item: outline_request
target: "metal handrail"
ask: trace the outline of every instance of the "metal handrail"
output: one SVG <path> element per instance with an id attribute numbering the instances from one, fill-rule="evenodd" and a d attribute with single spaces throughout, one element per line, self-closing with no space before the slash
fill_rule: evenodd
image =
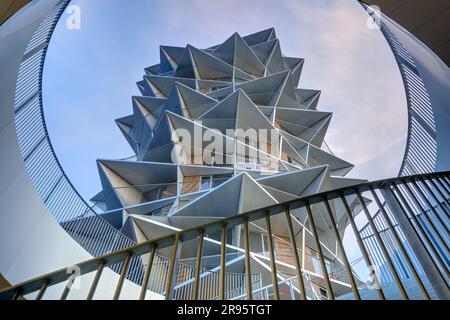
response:
<path id="1" fill-rule="evenodd" d="M 395 204 L 399 207 L 402 215 L 415 217 L 411 202 L 406 200 L 407 193 L 399 188 L 409 183 L 414 189 L 417 184 L 421 184 L 421 187 L 440 184 L 441 189 L 430 189 L 433 195 L 442 194 L 446 195 L 445 202 L 449 199 L 450 172 L 441 172 L 403 177 L 391 178 L 328 191 L 260 209 L 229 217 L 200 226 L 184 230 L 159 238 L 151 240 L 76 264 L 82 275 L 149 253 L 155 248 L 160 249 L 173 246 L 173 252 L 170 262 L 166 294 L 167 299 L 172 298 L 174 283 L 170 284 L 173 277 L 175 263 L 177 259 L 177 248 L 180 242 L 186 241 L 198 238 L 202 243 L 207 234 L 214 234 L 239 225 L 244 225 L 244 230 L 248 235 L 248 222 L 274 216 L 284 212 L 289 223 L 291 216 L 291 211 L 304 207 L 310 211 L 311 206 L 341 200 L 344 204 L 351 224 L 354 225 L 354 218 L 348 204 L 346 197 L 353 195 L 359 195 L 370 192 L 374 197 L 377 209 L 381 209 L 383 214 L 385 210 L 381 205 L 376 189 L 387 199 L 388 197 L 385 193 L 391 194 L 396 200 Z M 10 299 L 19 295 L 25 295 L 40 290 L 44 284 L 48 287 L 68 280 L 70 276 L 65 268 L 19 284 L 0 292 L 0 299 Z M 448 291 L 449 271 L 438 252 L 436 243 L 431 240 L 428 234 L 419 232 L 423 246 L 436 270 L 441 282 L 445 284 Z M 418 275 L 414 265 L 410 264 L 419 286 L 426 299 L 431 297 Z M 372 265 L 370 256 L 367 252 L 358 231 L 355 235 L 361 240 L 358 244 L 362 252 L 366 252 L 365 260 L 368 266 Z M 247 245 L 245 249 L 246 263 L 246 272 L 250 273 L 250 266 L 246 258 L 251 256 Z M 355 298 L 359 298 L 358 290 L 353 279 L 352 285 Z M 326 271 L 323 273 L 329 289 L 332 287 Z M 386 298 L 381 288 L 377 288 L 381 299 Z M 312 230 L 317 230 L 313 220 L 309 219 Z M 415 231 L 421 230 L 421 225 L 412 225 Z M 146 273 L 151 271 L 151 263 L 146 266 Z M 319 259 L 323 259 L 322 250 L 318 250 Z M 448 211 L 443 213 L 448 220 L 450 212 Z M 228 246 L 225 241 L 221 241 L 221 247 Z M 297 281 L 303 287 L 303 277 Z M 247 298 L 251 298 L 251 291 L 247 293 Z M 329 292 L 328 296 L 333 298 L 333 293 Z M 340 237 L 336 240 L 342 245 Z M 120 274 L 126 274 L 126 268 Z M 405 260 L 409 261 L 410 257 L 406 256 Z M 348 277 L 354 278 L 351 272 Z M 396 274 L 396 269 L 390 271 Z M 118 288 L 120 296 L 121 285 Z M 406 291 L 403 297 L 407 298 Z M 317 232 L 312 233 L 317 237 Z M 196 268 L 201 268 L 197 263 Z M 397 283 L 401 289 L 401 283 Z M 402 242 L 397 245 L 403 246 Z M 198 255 L 202 254 L 200 249 Z M 396 215 L 396 219 L 401 217 Z M 198 282 L 198 277 L 194 280 Z M 146 290 L 146 286 L 141 289 Z M 360 204 L 365 207 L 364 203 Z"/>

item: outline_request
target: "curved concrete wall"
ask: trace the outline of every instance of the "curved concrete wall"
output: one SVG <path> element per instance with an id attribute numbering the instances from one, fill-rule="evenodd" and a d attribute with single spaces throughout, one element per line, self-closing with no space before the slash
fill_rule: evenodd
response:
<path id="1" fill-rule="evenodd" d="M 9 282 L 13 284 L 92 258 L 79 244 L 74 241 L 54 219 L 45 206 L 36 191 L 25 167 L 23 161 L 17 140 L 14 109 L 16 82 L 21 61 L 27 45 L 34 32 L 44 16 L 59 1 L 53 0 L 31 2 L 0 27 L 0 93 L 0 209 L 0 272 Z M 95 298 L 111 298 L 119 275 L 108 269 L 104 273 L 99 284 L 98 294 Z M 72 291 L 68 298 L 78 298 L 85 297 L 93 274 L 83 277 L 80 289 Z M 127 281 L 124 285 L 122 298 L 138 298 L 140 288 L 136 285 Z M 46 294 L 46 298 L 58 298 L 62 291 L 62 286 L 51 290 Z M 146 298 L 160 298 L 159 295 L 148 294 Z"/>
<path id="2" fill-rule="evenodd" d="M 408 142 L 402 167 L 400 171 L 400 175 L 423 173 L 431 171 L 445 171 L 450 169 L 450 145 L 449 141 L 450 133 L 450 68 L 428 46 L 400 25 L 385 15 L 376 12 L 362 4 L 373 18 L 377 17 L 381 26 L 381 30 L 388 42 L 398 63 L 405 87 L 408 103 L 409 123 Z"/>
<path id="3" fill-rule="evenodd" d="M 414 59 L 417 69 L 428 92 L 431 102 L 436 128 L 437 156 L 435 171 L 445 171 L 450 169 L 450 73 L 450 68 L 425 44 L 413 35 L 393 21 L 388 18 L 388 22 L 391 30 L 398 38 Z M 443 30 L 436 30 L 437 33 Z"/>

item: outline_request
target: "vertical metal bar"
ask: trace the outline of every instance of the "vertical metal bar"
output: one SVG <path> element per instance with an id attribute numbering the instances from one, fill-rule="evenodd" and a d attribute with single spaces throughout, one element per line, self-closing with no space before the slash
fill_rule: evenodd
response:
<path id="1" fill-rule="evenodd" d="M 384 196 L 392 196 L 398 205 L 399 208 L 402 212 L 406 222 L 398 222 L 401 227 L 409 226 L 404 234 L 413 248 L 416 255 L 420 255 L 419 260 L 423 268 L 435 291 L 439 297 L 449 298 L 449 287 L 445 277 L 432 255 L 434 254 L 439 263 L 442 263 L 442 260 L 436 251 L 433 245 L 431 244 L 426 245 L 424 241 L 428 242 L 430 241 L 422 227 L 415 216 L 414 214 L 412 218 L 424 237 L 422 238 L 418 231 L 408 217 L 407 210 L 412 211 L 405 202 L 405 209 L 401 204 L 400 200 L 391 188 L 387 185 L 386 190 L 389 192 Z M 443 269 L 448 278 L 448 272 L 444 265 Z M 397 221 L 401 218 L 401 214 L 400 217 L 396 217 Z M 406 201 L 403 197 L 401 201 Z M 414 238 L 410 237 L 414 235 Z"/>
<path id="2" fill-rule="evenodd" d="M 428 198 L 418 184 L 413 180 L 411 180 L 412 186 L 413 184 L 414 189 L 418 191 L 421 197 L 426 203 L 433 212 L 441 224 L 443 228 L 447 231 L 447 236 L 449 236 L 449 230 L 446 225 L 438 211 L 436 210 L 435 206 L 433 206 Z M 435 198 L 439 206 L 445 215 L 445 209 L 442 204 Z"/>
<path id="3" fill-rule="evenodd" d="M 450 197 L 450 193 L 449 190 L 448 190 L 446 185 L 438 178 L 440 177 L 434 177 L 430 178 L 430 180 L 435 186 L 436 184 L 439 185 L 441 188 L 442 189 L 438 192 L 442 195 L 442 199 L 443 197 L 449 206 L 450 204 L 448 201 L 448 197 L 445 196 L 444 192 L 448 194 Z"/>
<path id="4" fill-rule="evenodd" d="M 389 217 L 373 187 L 370 187 L 370 191 L 373 196 L 376 203 L 384 219 L 388 225 L 388 227 L 391 231 L 392 234 L 402 254 L 405 259 L 407 264 L 413 275 L 423 295 L 426 300 L 430 300 L 430 297 L 420 277 L 409 256 L 406 250 L 403 245 L 403 244 L 394 227 Z"/>
<path id="5" fill-rule="evenodd" d="M 243 217 L 244 231 L 244 240 L 245 258 L 245 262 L 246 284 L 246 299 L 248 300 L 252 300 L 252 291 L 251 270 L 250 252 L 249 237 L 249 220 L 248 216 Z"/>
<path id="6" fill-rule="evenodd" d="M 311 207 L 308 200 L 307 201 L 306 199 L 305 204 L 307 211 L 308 218 L 310 223 L 316 247 L 317 247 L 317 252 L 319 256 L 319 260 L 323 274 L 324 277 L 326 281 L 328 296 L 331 300 L 335 299 L 333 290 L 328 273 L 325 262 L 320 242 L 320 240 L 314 220 L 312 212 Z"/>
<path id="7" fill-rule="evenodd" d="M 127 254 L 123 263 L 120 274 L 113 299 L 114 300 L 118 300 L 120 296 L 120 295 L 123 285 L 126 275 L 131 257 L 131 254 Z"/>
<path id="8" fill-rule="evenodd" d="M 100 279 L 104 269 L 105 263 L 101 261 L 97 270 L 93 281 L 90 288 L 87 298 L 87 300 L 92 300 L 93 298 L 98 285 L 98 283 Z"/>
<path id="9" fill-rule="evenodd" d="M 39 291 L 38 295 L 36 296 L 35 300 L 41 300 L 45 292 L 48 287 L 49 283 L 48 280 L 45 280 Z"/>
<path id="10" fill-rule="evenodd" d="M 265 218 L 267 227 L 268 241 L 270 257 L 272 276 L 272 281 L 274 296 L 275 300 L 279 300 L 279 291 L 277 274 L 275 257 L 273 243 L 273 238 L 271 228 L 270 216 L 270 212 L 267 211 L 265 214 Z"/>
<path id="11" fill-rule="evenodd" d="M 293 228 L 291 216 L 289 207 L 285 207 L 285 212 L 288 228 L 289 235 L 291 244 L 291 248 L 296 266 L 296 270 L 298 283 L 301 295 L 300 299 L 304 299 L 305 300 L 307 299 L 305 287 L 303 279 L 301 266 L 298 253 L 297 248 L 294 231 Z"/>
<path id="12" fill-rule="evenodd" d="M 219 290 L 219 299 L 224 301 L 225 297 L 225 263 L 226 243 L 226 230 L 227 226 L 228 225 L 224 224 L 221 227 L 221 237 L 220 258 L 220 269 Z"/>
<path id="13" fill-rule="evenodd" d="M 16 299 L 17 301 L 20 296 L 20 289 L 17 289 L 11 299 L 11 300 L 15 301 Z"/>
<path id="14" fill-rule="evenodd" d="M 429 180 L 430 182 L 433 186 L 438 192 L 443 199 L 446 204 L 450 207 L 450 203 L 448 199 L 445 195 L 437 185 L 438 183 L 441 187 L 442 185 L 438 179 L 436 179 L 430 178 Z"/>
<path id="15" fill-rule="evenodd" d="M 444 175 L 440 175 L 441 178 L 443 182 L 447 187 L 447 190 L 450 194 L 450 179 Z"/>
<path id="16" fill-rule="evenodd" d="M 343 203 L 350 223 L 353 230 L 359 247 L 366 264 L 368 268 L 369 267 L 373 266 L 369 255 L 365 247 L 353 217 L 349 206 L 344 194 L 340 193 L 340 198 Z M 374 273 L 374 278 L 377 283 L 377 293 L 380 300 L 385 300 L 385 296 L 381 288 L 378 283 L 377 275 L 375 274 Z"/>
<path id="17" fill-rule="evenodd" d="M 209 274 L 208 277 L 204 278 L 206 279 L 205 284 L 204 291 L 205 289 L 205 298 L 209 300 L 211 297 L 210 293 L 211 281 L 214 281 L 213 275 Z"/>
<path id="18" fill-rule="evenodd" d="M 450 187 L 446 181 L 444 177 L 439 177 L 439 176 L 435 178 L 439 183 L 448 195 L 450 196 Z"/>
<path id="19" fill-rule="evenodd" d="M 199 232 L 198 241 L 197 253 L 196 260 L 196 266 L 194 280 L 192 292 L 192 299 L 194 300 L 198 300 L 198 293 L 200 277 L 201 265 L 201 260 L 203 247 L 204 237 L 204 231 L 202 228 Z"/>
<path id="20" fill-rule="evenodd" d="M 175 266 L 176 261 L 178 253 L 178 249 L 180 237 L 180 233 L 176 233 L 173 245 L 172 257 L 171 258 L 168 272 L 168 276 L 166 285 L 165 300 L 169 300 L 171 297 L 173 289 L 174 284 L 173 283 L 173 277 Z"/>
<path id="21" fill-rule="evenodd" d="M 156 253 L 156 249 L 157 249 L 156 245 L 152 245 L 149 257 L 146 268 L 141 290 L 139 300 L 144 300 L 147 292 L 147 289 L 149 280 L 153 265 L 154 258 Z"/>
<path id="22" fill-rule="evenodd" d="M 406 209 L 409 213 L 422 234 L 430 249 L 433 253 L 436 259 L 442 267 L 448 278 L 449 276 L 450 278 L 450 274 L 445 264 L 440 255 L 437 251 L 432 241 L 417 218 L 414 212 L 407 201 L 406 200 L 401 192 L 394 183 L 392 185 L 394 189 L 398 194 Z M 444 279 L 446 278 L 443 278 L 444 282 L 448 285 L 446 281 Z M 396 196 L 395 194 L 394 192 L 394 196 Z M 392 189 L 391 192 L 393 192 Z M 434 259 L 431 260 L 434 261 Z"/>
<path id="23" fill-rule="evenodd" d="M 60 298 L 60 300 L 66 300 L 71 289 L 71 285 L 69 283 L 65 283 L 67 284 L 64 287 L 64 289 Z"/>
<path id="24" fill-rule="evenodd" d="M 372 229 L 376 239 L 379 245 L 383 255 L 390 270 L 393 275 L 398 288 L 404 300 L 409 300 L 408 295 L 396 270 L 394 266 L 387 250 L 383 241 L 375 224 L 374 223 L 369 211 L 359 190 L 357 188 L 357 195 L 358 199 L 362 206 L 365 213 L 367 219 Z"/>
<path id="25" fill-rule="evenodd" d="M 449 214 L 447 210 L 444 207 L 442 203 L 437 197 L 436 195 L 428 185 L 424 179 L 419 179 L 422 183 L 427 191 L 428 192 L 432 195 L 433 198 L 436 202 L 439 207 L 440 207 L 444 214 L 448 214 L 446 215 L 449 216 Z"/>
<path id="26" fill-rule="evenodd" d="M 346 271 L 348 274 L 354 295 L 356 301 L 361 299 L 353 273 L 352 269 L 347 256 L 340 236 L 338 231 L 336 222 L 333 215 L 327 196 L 326 195 L 323 199 L 326 207 L 331 224 L 337 243 L 339 250 L 341 253 Z"/>
<path id="27" fill-rule="evenodd" d="M 421 204 L 419 200 L 416 196 L 413 191 L 408 185 L 407 183 L 402 184 L 404 185 L 408 193 L 416 204 L 420 211 L 422 211 L 424 217 L 439 239 L 443 245 L 447 252 L 448 255 L 449 253 L 449 249 L 446 243 L 441 234 L 437 229 L 434 224 L 428 216 L 425 209 Z M 434 208 L 426 197 L 424 197 L 425 200 L 430 207 L 430 210 L 435 214 L 437 219 L 441 225 L 441 226 L 446 234 L 447 238 L 449 236 L 448 231 L 444 223 L 441 219 L 440 215 L 436 212 Z M 419 193 L 423 192 L 419 188 Z"/>
<path id="28" fill-rule="evenodd" d="M 202 278 L 200 278 L 199 287 L 200 288 L 199 293 L 199 298 L 200 300 L 204 299 L 205 294 L 205 290 L 204 290 L 206 279 L 205 281 L 206 276 Z"/>

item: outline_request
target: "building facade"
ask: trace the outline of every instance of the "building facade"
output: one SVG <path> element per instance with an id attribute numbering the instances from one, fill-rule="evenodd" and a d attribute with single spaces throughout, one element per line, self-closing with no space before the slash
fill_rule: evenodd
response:
<path id="1" fill-rule="evenodd" d="M 129 238 L 138 243 L 167 235 L 174 232 L 306 196 L 360 183 L 364 181 L 344 177 L 354 166 L 335 156 L 327 149 L 324 139 L 332 114 L 317 110 L 320 91 L 297 88 L 304 62 L 301 58 L 284 57 L 280 43 L 273 28 L 242 37 L 236 32 L 221 44 L 202 50 L 189 45 L 185 47 L 160 46 L 160 63 L 147 68 L 145 78 L 137 84 L 143 96 L 133 98 L 133 114 L 117 120 L 117 124 L 135 153 L 136 160 L 119 161 L 99 159 L 98 164 L 103 190 L 91 200 L 106 210 L 100 215 L 111 222 Z M 298 248 L 308 279 L 309 298 L 327 294 L 311 232 L 306 226 L 308 222 L 307 213 L 298 211 L 292 213 Z M 269 263 L 263 260 L 268 257 L 267 230 L 253 223 L 250 235 L 250 249 L 255 258 L 251 261 L 256 272 L 254 289 L 270 286 L 271 280 Z M 343 267 L 331 230 L 325 220 L 319 223 L 320 237 L 327 241 L 324 247 L 328 269 L 338 295 L 350 291 L 350 286 L 342 271 Z M 231 285 L 233 278 L 245 279 L 242 228 L 229 229 L 227 236 L 227 268 L 233 272 L 224 274 Z M 293 254 L 287 250 L 289 239 L 282 217 L 272 220 L 275 251 L 278 263 L 284 263 L 285 272 L 277 274 L 282 282 L 294 274 Z M 178 256 L 185 269 L 173 294 L 177 298 L 188 298 L 180 293 L 191 294 L 185 287 L 193 284 L 196 242 L 184 243 Z M 220 235 L 205 238 L 202 280 L 218 275 L 220 248 L 213 240 L 220 241 Z M 342 236 L 349 223 L 343 206 L 330 202 Z M 234 286 L 228 286 L 227 297 L 234 298 L 245 293 L 244 282 L 239 280 Z M 157 259 L 168 262 L 171 250 L 158 252 Z M 286 283 L 286 292 L 291 295 L 300 290 L 293 283 Z M 219 292 L 213 289 L 205 299 L 213 299 Z M 83 231 L 81 237 L 96 237 Z M 353 209 L 356 197 L 349 201 Z M 314 205 L 313 211 L 325 210 Z"/>
<path id="2" fill-rule="evenodd" d="M 0 27 L 0 40 L 11 45 L 0 47 L 2 71 L 0 80 L 1 120 L 1 163 L 0 205 L 3 209 L 0 223 L 2 243 L 13 243 L 2 247 L 1 275 L 10 283 L 14 284 L 84 260 L 208 222 L 213 223 L 240 213 L 267 208 L 283 202 L 363 182 L 343 177 L 353 166 L 334 156 L 323 143 L 331 114 L 316 110 L 320 91 L 296 88 L 304 60 L 284 57 L 273 28 L 245 37 L 234 34 L 223 44 L 202 50 L 190 46 L 181 48 L 161 47 L 161 64 L 147 68 L 145 79 L 138 84 L 143 96 L 133 98 L 133 115 L 118 120 L 117 124 L 135 151 L 137 157 L 131 161 L 98 160 L 103 190 L 92 199 L 103 211 L 95 211 L 79 195 L 59 165 L 46 130 L 42 98 L 42 72 L 47 48 L 54 28 L 69 1 L 32 1 Z M 226 233 L 206 234 L 201 273 L 203 299 L 218 298 L 220 277 L 225 276 L 227 299 L 245 298 L 250 283 L 255 298 L 266 299 L 274 296 L 273 261 L 276 267 L 275 278 L 283 298 L 348 298 L 355 284 L 364 290 L 367 285 L 355 274 L 341 272 L 348 266 L 345 255 L 338 249 L 339 237 L 353 220 L 346 212 L 345 203 L 333 200 L 329 203 L 336 221 L 338 236 L 330 231 L 330 222 L 317 220 L 311 225 L 311 216 L 326 217 L 327 209 L 323 204 L 298 208 L 291 212 L 297 252 L 301 259 L 305 290 L 295 277 L 297 255 L 287 249 L 292 242 L 284 220 L 272 216 L 272 230 L 255 220 L 245 232 L 238 226 L 227 229 Z M 449 156 L 448 136 L 450 79 L 448 67 L 416 38 L 388 18 L 381 15 L 383 32 L 399 65 L 407 92 L 410 120 L 408 145 L 400 175 L 448 170 Z M 149 282 L 146 298 L 185 298 L 193 288 L 195 275 L 194 260 L 199 243 L 191 239 L 178 247 L 177 274 L 172 280 L 166 271 L 173 267 L 170 249 L 158 250 L 155 267 Z M 148 256 L 132 258 L 121 298 L 135 297 L 146 274 Z M 109 280 L 100 285 L 96 298 L 108 298 L 123 265 L 110 265 L 104 274 Z M 227 134 L 227 129 L 265 130 L 270 134 L 263 139 L 250 135 L 241 140 Z M 354 194 L 346 197 L 353 216 L 360 213 L 370 199 L 358 199 Z M 444 196 L 429 208 L 439 218 L 448 214 L 448 199 Z M 370 264 L 382 269 L 390 259 L 376 259 L 381 249 L 379 244 L 368 251 Z M 204 141 L 204 134 L 222 142 L 225 152 L 209 149 L 212 139 Z M 62 285 L 47 291 L 48 298 L 59 297 Z M 187 142 L 187 137 L 194 138 L 199 131 L 202 138 L 199 145 Z M 71 298 L 85 297 L 86 289 L 71 294 Z M 361 230 L 361 234 L 369 238 L 377 233 Z M 431 234 L 437 234 L 423 215 Z M 223 252 L 227 258 L 223 269 L 221 258 Z M 85 281 L 93 281 L 94 275 L 89 273 Z M 444 178 L 439 192 L 446 191 Z M 402 239 L 406 245 L 409 241 L 407 232 Z M 396 268 L 408 260 L 398 259 Z M 250 263 L 253 269 L 250 276 L 246 274 Z M 430 278 L 428 270 L 418 270 Z M 245 242 L 247 232 L 251 241 Z M 226 246 L 218 245 L 225 239 Z"/>

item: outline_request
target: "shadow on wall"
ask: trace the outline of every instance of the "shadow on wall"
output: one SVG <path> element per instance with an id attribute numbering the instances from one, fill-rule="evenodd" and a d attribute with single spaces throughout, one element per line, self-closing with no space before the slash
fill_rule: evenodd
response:
<path id="1" fill-rule="evenodd" d="M 10 17 L 24 6 L 30 2 L 30 0 L 3 0 L 0 4 L 0 25 L 1 25 Z"/>

